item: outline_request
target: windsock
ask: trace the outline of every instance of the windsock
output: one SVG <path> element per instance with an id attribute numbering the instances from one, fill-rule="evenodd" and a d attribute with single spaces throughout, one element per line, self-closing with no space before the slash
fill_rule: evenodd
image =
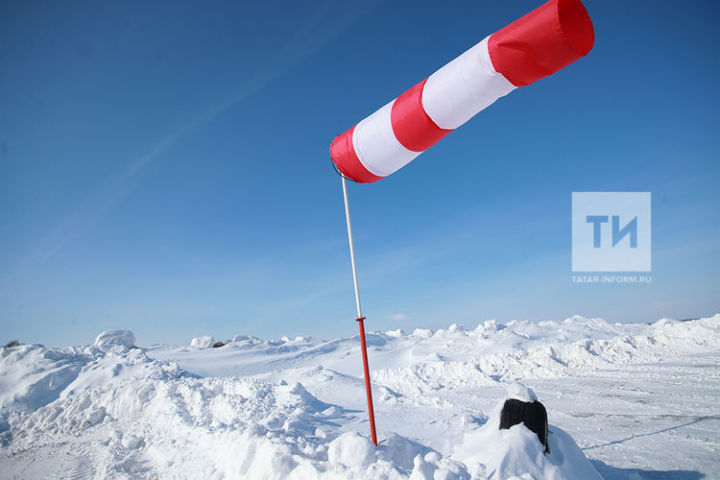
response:
<path id="1" fill-rule="evenodd" d="M 370 183 L 387 176 L 404 166 L 456 128 L 462 125 L 479 112 L 518 87 L 525 86 L 554 73 L 587 54 L 592 48 L 594 41 L 593 26 L 585 8 L 579 0 L 551 0 L 484 39 L 430 76 L 334 139 L 330 148 L 331 158 L 341 173 L 356 182 Z"/>

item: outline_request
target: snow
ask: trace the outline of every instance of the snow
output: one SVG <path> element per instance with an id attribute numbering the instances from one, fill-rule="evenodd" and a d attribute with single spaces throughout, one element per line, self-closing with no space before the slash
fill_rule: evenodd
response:
<path id="1" fill-rule="evenodd" d="M 139 348 L 131 331 L 114 330 L 101 333 L 93 345 L 57 349 L 35 344 L 0 349 L 0 478 L 134 478 L 403 479 L 567 479 L 720 478 L 720 416 L 717 409 L 720 389 L 720 315 L 686 322 L 663 319 L 653 324 L 618 325 L 579 316 L 541 323 L 488 321 L 468 329 L 455 324 L 440 330 L 368 332 L 367 338 L 380 446 L 370 443 L 358 336 L 329 340 L 287 336 L 273 341 L 240 334 L 222 348 L 212 348 L 213 337 L 198 337 L 188 346 Z M 550 453 L 546 455 L 536 435 L 521 424 L 499 431 L 499 410 L 505 398 L 540 401 L 548 408 Z"/>
<path id="2" fill-rule="evenodd" d="M 510 384 L 506 387 L 507 391 L 507 399 L 516 399 L 525 402 L 534 402 L 538 398 L 533 390 L 522 384 L 517 382 L 515 382 Z"/>
<path id="3" fill-rule="evenodd" d="M 481 428 L 466 434 L 453 451 L 453 457 L 462 461 L 473 475 L 473 478 L 485 478 L 496 480 L 526 476 L 537 479 L 568 480 L 580 479 L 587 480 L 601 480 L 602 478 L 569 435 L 558 427 L 553 426 L 548 433 L 548 441 L 551 446 L 549 454 L 544 453 L 545 449 L 536 435 L 521 423 L 505 430 L 499 429 L 503 400 L 497 404 L 491 417 Z M 516 382 L 507 386 L 506 399 L 516 399 L 528 402 L 538 399 L 533 390 Z"/>
<path id="4" fill-rule="evenodd" d="M 199 336 L 201 337 L 196 337 L 191 340 L 190 347 L 200 349 L 205 349 L 212 348 L 216 340 L 211 336 Z"/>
<path id="5" fill-rule="evenodd" d="M 121 351 L 125 351 L 133 347 L 135 343 L 135 338 L 133 332 L 126 330 L 108 330 L 99 334 L 96 339 L 94 345 L 98 349 L 106 352 L 110 350 L 117 349 Z"/>
<path id="6" fill-rule="evenodd" d="M 331 465 L 360 472 L 374 461 L 375 453 L 374 446 L 366 437 L 354 432 L 345 432 L 331 442 L 328 447 L 328 460 Z"/>

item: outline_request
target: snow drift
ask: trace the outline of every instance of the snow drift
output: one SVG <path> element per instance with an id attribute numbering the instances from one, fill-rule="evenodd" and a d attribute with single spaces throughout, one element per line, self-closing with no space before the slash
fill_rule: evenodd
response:
<path id="1" fill-rule="evenodd" d="M 28 345 L 0 349 L 0 477 L 6 478 L 278 478 L 545 479 L 598 479 L 597 466 L 609 478 L 643 478 L 641 468 L 696 469 L 711 477 L 719 465 L 714 449 L 718 444 L 720 421 L 716 413 L 720 354 L 720 315 L 690 322 L 663 320 L 651 325 L 612 325 L 600 320 L 575 317 L 557 323 L 485 322 L 472 330 L 456 326 L 447 329 L 367 334 L 381 441 L 377 449 L 369 442 L 357 337 L 327 341 L 301 337 L 268 341 L 241 335 L 220 349 L 207 348 L 208 342 L 194 342 L 194 347 L 137 348 L 132 332 L 116 330 L 101 333 L 92 346 L 57 349 Z M 499 431 L 498 409 L 506 395 L 522 399 L 530 394 L 509 385 L 518 380 L 532 385 L 548 409 L 550 453 L 546 456 L 536 435 L 521 424 Z M 649 445 L 642 448 L 640 430 L 647 431 Z M 643 415 L 643 422 L 634 424 L 631 415 Z M 684 438 L 672 433 L 684 427 Z"/>

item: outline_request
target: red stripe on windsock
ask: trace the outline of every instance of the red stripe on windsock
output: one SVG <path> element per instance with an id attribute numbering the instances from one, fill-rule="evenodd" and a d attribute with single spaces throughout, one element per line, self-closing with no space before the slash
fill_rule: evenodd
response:
<path id="1" fill-rule="evenodd" d="M 426 113 L 422 104 L 422 92 L 427 78 L 398 97 L 393 104 L 391 112 L 391 122 L 393 131 L 398 141 L 409 150 L 417 152 L 424 152 L 453 130 L 448 130 L 438 127 Z"/>
<path id="2" fill-rule="evenodd" d="M 335 138 L 331 144 L 330 151 L 330 155 L 332 160 L 343 175 L 359 183 L 370 183 L 378 180 L 384 178 L 373 174 L 366 169 L 359 159 L 355 151 L 353 144 L 353 132 L 356 127 L 353 127 Z"/>
<path id="3" fill-rule="evenodd" d="M 578 0 L 551 0 L 541 6 L 493 34 L 489 40 L 489 54 L 495 70 L 516 86 L 525 86 L 554 73 L 587 54 L 592 49 L 594 42 L 594 32 L 591 20 L 583 4 Z"/>

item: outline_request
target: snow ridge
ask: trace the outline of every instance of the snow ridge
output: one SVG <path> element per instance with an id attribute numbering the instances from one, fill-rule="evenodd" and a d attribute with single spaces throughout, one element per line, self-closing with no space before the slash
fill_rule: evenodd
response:
<path id="1" fill-rule="evenodd" d="M 368 341 L 381 443 L 376 449 L 368 439 L 358 337 L 326 341 L 307 337 L 266 340 L 239 335 L 222 347 L 212 348 L 209 335 L 187 347 L 158 346 L 151 349 L 136 348 L 134 334 L 121 330 L 102 332 L 92 346 L 53 349 L 31 344 L 0 350 L 0 476 L 17 478 L 254 478 L 503 479 L 507 478 L 544 479 L 600 478 L 586 455 L 620 461 L 611 438 L 604 442 L 583 433 L 583 425 L 599 415 L 612 414 L 615 397 L 621 416 L 629 410 L 643 412 L 651 422 L 665 422 L 675 417 L 653 405 L 652 387 L 668 377 L 668 387 L 688 378 L 688 383 L 659 400 L 670 413 L 677 410 L 678 426 L 705 425 L 687 451 L 711 451 L 720 444 L 720 417 L 714 414 L 720 380 L 720 315 L 688 322 L 663 319 L 651 325 L 612 325 L 602 320 L 575 316 L 559 322 L 484 322 L 471 330 L 455 324 L 446 329 L 368 333 Z M 544 455 L 537 437 L 521 425 L 499 432 L 499 408 L 506 394 L 529 399 L 531 390 L 512 383 L 533 383 L 550 416 L 550 455 Z M 572 401 L 585 381 L 588 388 L 606 381 L 613 393 L 586 413 L 585 404 Z M 698 459 L 706 475 L 718 466 L 716 455 Z M 635 471 L 623 472 L 601 463 L 605 471 L 621 472 L 613 478 L 633 478 Z M 691 395 L 695 410 L 683 417 L 687 407 L 682 395 Z M 682 444 L 673 436 L 673 448 L 685 455 Z M 569 428 L 582 439 L 578 443 L 565 431 Z M 666 403 L 679 396 L 677 408 Z M 627 434 L 616 430 L 613 438 Z"/>

